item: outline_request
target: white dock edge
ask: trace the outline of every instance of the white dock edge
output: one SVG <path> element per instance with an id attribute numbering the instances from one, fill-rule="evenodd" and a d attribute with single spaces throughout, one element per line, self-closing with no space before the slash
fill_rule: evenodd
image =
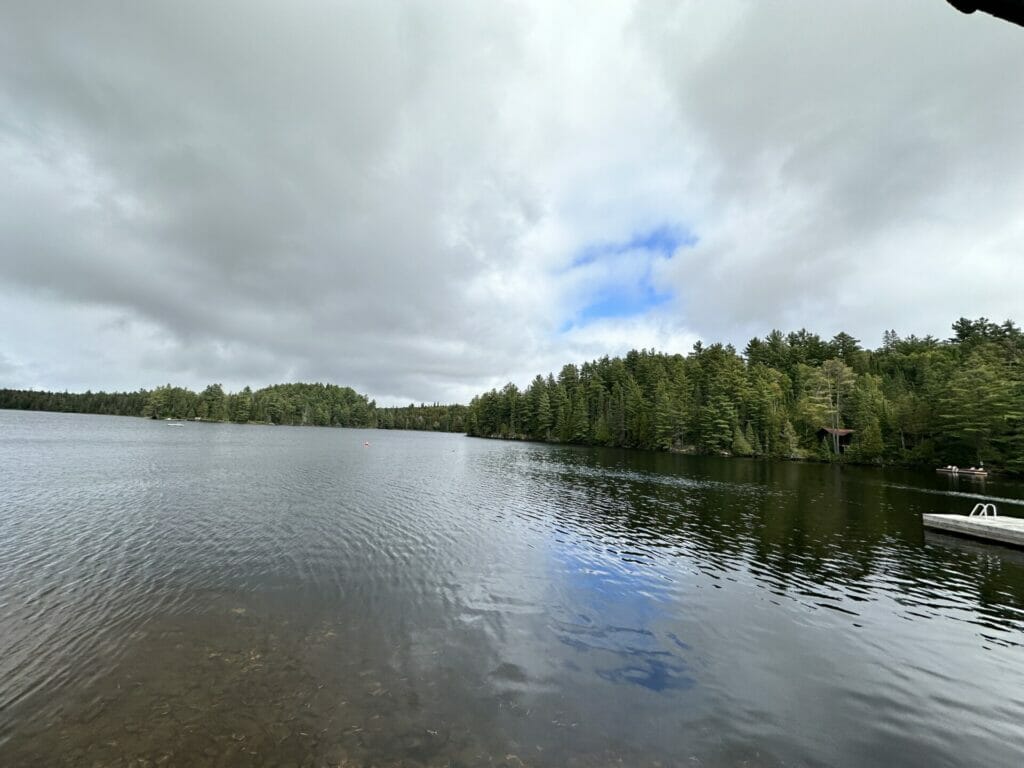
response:
<path id="1" fill-rule="evenodd" d="M 950 514 L 922 514 L 924 527 L 1013 546 L 1024 547 L 1024 519 L 1000 516 L 973 516 Z"/>

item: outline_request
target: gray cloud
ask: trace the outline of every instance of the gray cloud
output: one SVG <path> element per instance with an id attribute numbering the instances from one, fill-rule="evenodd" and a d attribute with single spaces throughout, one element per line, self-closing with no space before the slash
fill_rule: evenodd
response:
<path id="1" fill-rule="evenodd" d="M 681 107 L 699 136 L 712 211 L 700 246 L 679 259 L 668 279 L 678 286 L 697 329 L 734 336 L 741 327 L 762 334 L 767 326 L 804 326 L 833 332 L 846 327 L 876 345 L 881 327 L 942 334 L 959 314 L 1007 317 L 1016 311 L 1024 277 L 1018 257 L 991 246 L 993 239 L 1010 239 L 1021 230 L 1024 105 L 1015 93 L 1024 68 L 1019 29 L 991 19 L 957 17 L 944 4 L 920 1 L 898 5 L 875 3 L 839 6 L 812 3 L 762 4 L 749 7 L 717 48 L 697 66 L 673 68 L 670 51 L 662 58 Z"/>
<path id="2" fill-rule="evenodd" d="M 606 7 L 456 3 L 438 5 L 302 3 L 21 4 L 0 11 L 0 251 L 0 385 L 83 388 L 152 386 L 157 383 L 256 385 L 291 379 L 338 380 L 387 402 L 464 399 L 480 389 L 591 355 L 624 351 L 631 343 L 676 348 L 699 335 L 736 341 L 776 325 L 877 335 L 885 327 L 939 334 L 959 314 L 1010 315 L 1024 281 L 1017 252 L 1024 199 L 1024 108 L 1014 92 L 1024 64 L 1019 30 L 987 19 L 961 17 L 939 1 L 917 0 L 894 11 L 890 4 L 625 4 Z M 567 269 L 581 249 L 666 225 L 687 228 L 699 244 L 657 264 L 655 279 L 677 299 L 644 315 L 564 329 L 593 298 L 598 277 Z"/>
<path id="3" fill-rule="evenodd" d="M 0 376 L 5 377 L 14 377 L 18 375 L 18 367 L 4 355 L 0 353 Z"/>

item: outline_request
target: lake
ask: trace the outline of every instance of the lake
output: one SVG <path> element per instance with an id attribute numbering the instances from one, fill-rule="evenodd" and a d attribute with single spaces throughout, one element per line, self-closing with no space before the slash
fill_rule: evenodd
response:
<path id="1" fill-rule="evenodd" d="M 980 497 L 995 500 L 1001 514 L 1024 516 L 1024 485 L 1018 482 L 954 480 L 922 472 L 684 456 L 482 440 L 444 434 L 187 423 L 181 428 L 135 418 L 0 411 L 0 765 L 357 766 L 1017 766 L 1024 765 L 1024 553 L 922 532 L 922 512 L 967 512 Z"/>

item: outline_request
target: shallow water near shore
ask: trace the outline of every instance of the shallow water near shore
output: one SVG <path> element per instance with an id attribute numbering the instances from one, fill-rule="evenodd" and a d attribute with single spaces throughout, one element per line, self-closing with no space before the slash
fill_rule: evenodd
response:
<path id="1" fill-rule="evenodd" d="M 1024 516 L 1024 486 L 1015 481 L 954 479 L 904 471 L 697 457 L 487 441 L 443 434 L 187 423 L 183 429 L 133 418 L 0 411 L 0 765 L 349 766 L 820 766 L 1016 766 L 1024 764 L 1024 553 L 922 532 L 921 512 L 967 512 L 978 498 L 996 499 L 1001 514 Z"/>

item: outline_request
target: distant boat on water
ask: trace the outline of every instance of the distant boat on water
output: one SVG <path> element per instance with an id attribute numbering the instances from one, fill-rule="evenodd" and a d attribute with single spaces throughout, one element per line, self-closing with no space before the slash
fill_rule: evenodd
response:
<path id="1" fill-rule="evenodd" d="M 165 422 L 166 426 L 175 427 L 181 427 L 185 426 L 181 423 L 177 422 Z"/>
<path id="2" fill-rule="evenodd" d="M 987 477 L 988 471 L 983 468 L 978 468 L 974 467 L 968 468 L 960 468 L 954 465 L 937 468 L 936 472 L 956 476 Z"/>

